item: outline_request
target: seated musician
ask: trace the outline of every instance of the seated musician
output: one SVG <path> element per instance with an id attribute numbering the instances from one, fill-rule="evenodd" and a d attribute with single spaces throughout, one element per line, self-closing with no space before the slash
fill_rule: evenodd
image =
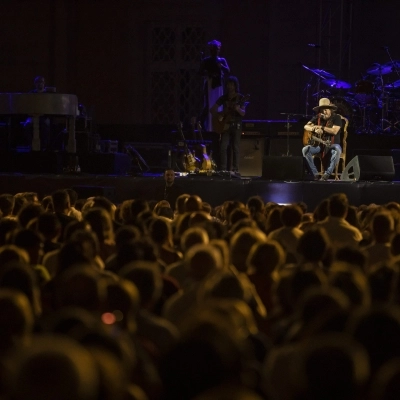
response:
<path id="1" fill-rule="evenodd" d="M 320 179 L 326 181 L 333 172 L 340 159 L 342 151 L 340 144 L 340 135 L 342 124 L 340 115 L 336 114 L 337 107 L 327 98 L 321 98 L 317 107 L 312 109 L 318 113 L 304 126 L 304 139 L 305 145 L 301 151 L 306 160 L 314 176 L 314 180 L 318 180 L 319 176 L 318 171 L 314 163 L 313 155 L 321 153 L 328 156 L 329 152 L 331 157 L 328 167 Z"/>
<path id="2" fill-rule="evenodd" d="M 237 78 L 233 76 L 227 77 L 226 90 L 226 94 L 222 95 L 210 109 L 211 114 L 215 117 L 215 125 L 221 124 L 221 132 L 215 129 L 216 133 L 221 133 L 220 146 L 220 168 L 223 172 L 227 170 L 227 151 L 229 143 L 231 143 L 233 151 L 232 168 L 233 172 L 239 174 L 240 141 L 242 132 L 242 119 L 245 114 L 245 109 L 246 105 L 244 101 L 245 97 L 239 93 L 239 82 Z M 221 105 L 223 106 L 223 111 L 218 114 L 218 110 Z"/>

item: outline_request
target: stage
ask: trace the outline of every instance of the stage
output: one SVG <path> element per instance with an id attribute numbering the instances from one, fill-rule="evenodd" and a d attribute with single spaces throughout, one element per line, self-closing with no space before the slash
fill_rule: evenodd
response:
<path id="1" fill-rule="evenodd" d="M 203 200 L 214 206 L 221 204 L 226 200 L 236 200 L 244 202 L 250 197 L 257 195 L 262 197 L 265 202 L 271 201 L 284 204 L 296 202 L 303 202 L 307 204 L 309 210 L 312 211 L 320 201 L 334 193 L 341 192 L 346 193 L 351 204 L 356 205 L 375 203 L 382 204 L 392 201 L 400 202 L 400 181 L 385 182 L 381 181 L 350 181 L 346 182 L 330 180 L 326 181 L 284 181 L 270 180 L 254 177 L 213 176 L 198 176 L 192 175 L 176 177 L 176 183 L 182 187 L 185 192 L 199 195 Z M 148 200 L 162 200 L 154 198 L 155 188 L 165 185 L 161 174 L 148 174 L 144 176 L 80 174 L 42 174 L 2 173 L 0 177 L 1 193 L 9 193 L 13 194 L 29 191 L 37 192 L 40 198 L 51 193 L 57 189 L 72 188 L 76 190 L 81 198 L 85 198 L 96 195 L 104 195 L 117 204 L 127 199 L 142 198 Z"/>
<path id="2" fill-rule="evenodd" d="M 234 175 L 213 173 L 209 177 L 205 174 L 177 174 L 176 181 L 188 194 L 197 194 L 205 201 L 216 207 L 227 200 L 236 200 L 244 202 L 251 196 L 260 195 L 265 202 L 271 201 L 281 203 L 305 202 L 311 211 L 319 202 L 333 193 L 342 192 L 347 194 L 351 204 L 356 205 L 373 203 L 382 204 L 392 201 L 400 202 L 400 155 L 398 135 L 357 135 L 351 129 L 348 139 L 346 167 L 356 157 L 360 158 L 360 175 L 356 180 L 340 181 L 310 181 L 305 172 L 304 160 L 301 155 L 303 124 L 299 122 L 292 127 L 292 136 L 280 131 L 282 121 L 255 121 L 246 128 L 241 141 L 240 156 L 240 178 Z M 70 172 L 71 159 L 75 156 L 65 152 L 28 152 L 0 150 L 0 192 L 13 194 L 28 191 L 37 192 L 40 198 L 62 188 L 74 188 L 82 198 L 103 194 L 117 204 L 127 199 L 142 198 L 148 200 L 162 200 L 155 198 L 156 188 L 164 185 L 162 174 L 166 167 L 172 166 L 176 171 L 180 171 L 179 162 L 182 152 L 182 144 L 168 126 L 136 126 L 122 127 L 115 126 L 101 128 L 101 136 L 119 143 L 119 152 L 111 153 L 93 152 L 80 135 L 77 143 L 86 143 L 85 147 L 79 146 L 76 157 L 80 172 Z M 218 154 L 214 133 L 204 132 L 204 138 L 209 153 Z M 396 172 L 390 177 L 386 176 L 388 159 Z M 370 162 L 375 157 L 383 157 L 387 161 L 374 166 Z M 197 141 L 188 139 L 189 147 L 195 155 Z M 134 149 L 134 153 L 125 151 L 130 148 Z"/>

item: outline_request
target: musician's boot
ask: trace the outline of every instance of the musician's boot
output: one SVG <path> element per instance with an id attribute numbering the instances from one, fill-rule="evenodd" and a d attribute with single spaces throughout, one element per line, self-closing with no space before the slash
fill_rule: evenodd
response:
<path id="1" fill-rule="evenodd" d="M 330 175 L 328 173 L 324 173 L 321 178 L 322 181 L 326 181 L 328 180 Z"/>

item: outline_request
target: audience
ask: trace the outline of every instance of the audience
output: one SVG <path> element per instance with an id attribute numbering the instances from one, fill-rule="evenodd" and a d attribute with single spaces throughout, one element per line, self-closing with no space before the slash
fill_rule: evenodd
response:
<path id="1" fill-rule="evenodd" d="M 309 211 L 304 203 L 280 205 L 253 195 L 247 202 L 227 201 L 217 207 L 204 202 L 198 195 L 184 194 L 176 198 L 175 212 L 167 201 L 149 202 L 142 199 L 127 199 L 119 205 L 102 196 L 80 200 L 72 189 L 56 191 L 40 200 L 35 192 L 0 195 L 0 399 L 168 400 L 173 399 L 308 399 L 349 400 L 398 398 L 399 394 L 400 358 L 400 205 L 395 202 L 357 206 L 349 204 L 346 194 L 336 192 Z"/>

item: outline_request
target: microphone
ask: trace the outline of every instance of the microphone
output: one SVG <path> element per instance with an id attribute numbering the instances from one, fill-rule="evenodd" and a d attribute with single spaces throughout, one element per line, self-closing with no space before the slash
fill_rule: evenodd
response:
<path id="1" fill-rule="evenodd" d="M 325 119 L 325 114 L 321 113 L 319 113 L 318 116 L 320 118 Z"/>

